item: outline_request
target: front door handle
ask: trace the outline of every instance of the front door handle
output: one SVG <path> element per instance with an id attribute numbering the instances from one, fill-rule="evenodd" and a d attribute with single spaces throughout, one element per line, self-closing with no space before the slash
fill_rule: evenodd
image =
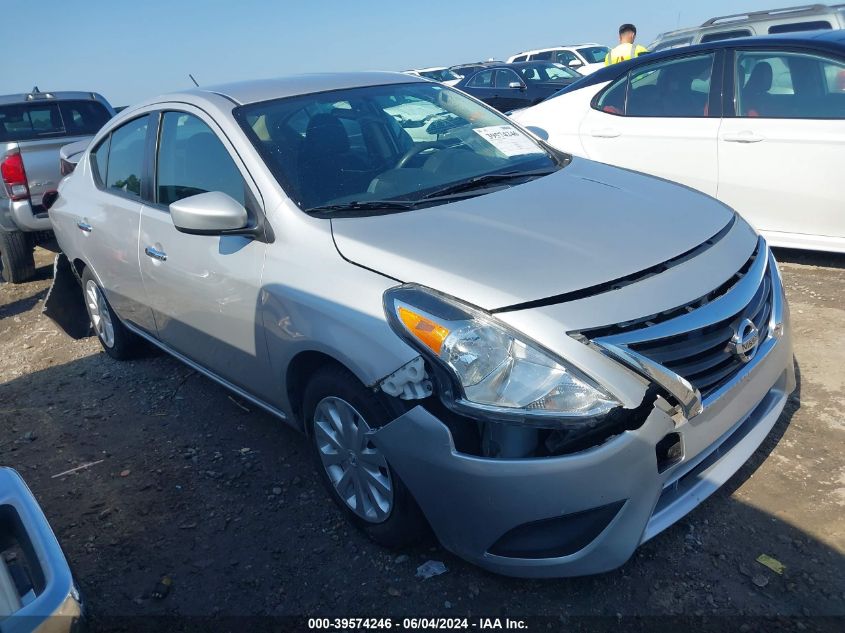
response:
<path id="1" fill-rule="evenodd" d="M 145 249 L 145 254 L 152 258 L 163 262 L 167 260 L 167 255 L 163 252 L 156 249 L 148 245 Z"/>
<path id="2" fill-rule="evenodd" d="M 92 230 L 92 226 L 89 224 L 83 221 L 78 221 L 77 223 L 77 227 L 82 231 L 86 233 L 90 233 Z"/>
<path id="3" fill-rule="evenodd" d="M 749 130 L 746 130 L 735 133 L 727 133 L 722 136 L 722 140 L 726 142 L 745 143 L 755 143 L 763 141 L 765 139 Z"/>
<path id="4" fill-rule="evenodd" d="M 612 128 L 600 128 L 591 130 L 591 136 L 599 138 L 616 138 L 622 135 L 619 130 Z"/>

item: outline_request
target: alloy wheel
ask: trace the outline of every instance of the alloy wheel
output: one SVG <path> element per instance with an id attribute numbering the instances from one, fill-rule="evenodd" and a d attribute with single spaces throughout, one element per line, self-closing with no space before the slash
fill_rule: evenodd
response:
<path id="1" fill-rule="evenodd" d="M 90 317 L 96 333 L 106 347 L 110 348 L 114 346 L 115 340 L 114 328 L 108 306 L 100 288 L 93 280 L 88 280 L 85 288 L 86 304 Z"/>

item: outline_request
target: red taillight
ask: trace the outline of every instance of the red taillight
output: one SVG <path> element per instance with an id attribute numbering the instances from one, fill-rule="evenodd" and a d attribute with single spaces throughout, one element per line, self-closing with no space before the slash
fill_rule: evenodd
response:
<path id="1" fill-rule="evenodd" d="M 7 155 L 0 165 L 0 173 L 12 200 L 21 200 L 29 197 L 29 192 L 25 170 L 22 158 L 19 153 Z"/>

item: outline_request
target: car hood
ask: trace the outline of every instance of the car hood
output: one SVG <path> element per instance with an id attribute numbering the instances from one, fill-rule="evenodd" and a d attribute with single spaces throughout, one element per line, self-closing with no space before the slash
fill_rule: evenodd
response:
<path id="1" fill-rule="evenodd" d="M 733 217 L 730 208 L 698 192 L 659 179 L 575 157 L 570 165 L 555 174 L 493 193 L 438 206 L 389 215 L 332 219 L 332 228 L 336 245 L 344 259 L 406 283 L 422 284 L 488 310 L 492 310 L 562 294 L 615 280 L 664 262 L 691 249 L 718 233 Z"/>

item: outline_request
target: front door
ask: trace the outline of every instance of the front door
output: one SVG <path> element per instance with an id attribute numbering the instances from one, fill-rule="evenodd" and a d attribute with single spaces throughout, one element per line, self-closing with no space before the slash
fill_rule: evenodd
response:
<path id="1" fill-rule="evenodd" d="M 717 139 L 720 103 L 713 95 L 711 76 L 715 76 L 718 84 L 721 78 L 714 53 L 681 56 L 637 67 L 603 93 L 581 123 L 580 135 L 587 156 L 595 160 L 647 173 L 685 184 L 712 196 L 716 195 L 718 178 Z"/>
<path id="2" fill-rule="evenodd" d="M 735 116 L 723 120 L 719 135 L 719 198 L 734 208 L 775 244 L 787 246 L 816 242 L 821 248 L 831 240 L 845 240 L 845 208 L 839 183 L 845 158 L 845 60 L 807 52 L 737 50 L 735 54 Z M 845 248 L 845 243 L 839 241 L 839 249 Z"/>
<path id="3" fill-rule="evenodd" d="M 139 250 L 142 276 L 155 317 L 159 338 L 171 348 L 232 383 L 259 395 L 266 395 L 272 380 L 267 367 L 266 346 L 258 312 L 261 279 L 266 243 L 242 236 L 196 235 L 179 232 L 171 221 L 168 205 L 184 198 L 211 191 L 221 191 L 246 207 L 252 214 L 256 213 L 256 195 L 228 141 L 207 116 L 184 105 L 178 111 L 164 111 L 161 116 L 152 202 L 142 209 Z"/>

